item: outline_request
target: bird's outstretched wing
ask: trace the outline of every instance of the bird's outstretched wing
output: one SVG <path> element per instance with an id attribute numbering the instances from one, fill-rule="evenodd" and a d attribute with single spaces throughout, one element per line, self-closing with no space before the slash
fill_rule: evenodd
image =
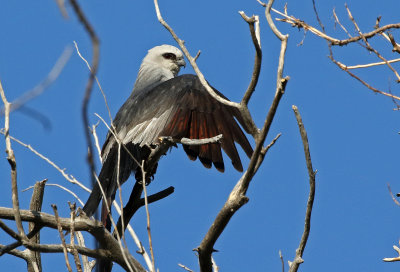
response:
<path id="1" fill-rule="evenodd" d="M 238 109 L 223 104 L 212 97 L 202 85 L 197 76 L 187 74 L 172 78 L 154 87 L 144 89 L 139 92 L 133 92 L 118 112 L 113 122 L 118 137 L 127 147 L 139 162 L 148 156 L 148 146 L 158 144 L 160 136 L 169 136 L 175 139 L 187 138 L 196 139 L 210 138 L 222 134 L 223 136 L 221 143 L 216 143 L 201 145 L 183 146 L 186 153 L 191 160 L 199 159 L 206 168 L 211 168 L 213 164 L 217 170 L 223 172 L 225 168 L 221 151 L 221 147 L 231 160 L 235 170 L 244 171 L 235 143 L 238 143 L 249 157 L 253 154 L 253 149 L 237 122 L 244 124 Z M 105 192 L 107 196 L 113 196 L 117 188 L 116 178 L 117 174 L 116 170 L 118 145 L 113 134 L 109 133 L 102 149 L 103 165 L 99 178 Z M 121 185 L 128 178 L 131 172 L 135 172 L 139 166 L 121 147 L 119 173 Z M 97 207 L 101 198 L 101 189 L 95 186 L 93 192 L 83 210 L 90 216 Z M 222 94 L 215 90 L 218 95 L 225 98 Z M 92 197 L 93 193 L 98 195 Z"/>
<path id="2" fill-rule="evenodd" d="M 221 144 L 216 143 L 199 146 L 183 146 L 190 159 L 194 160 L 198 157 L 205 167 L 210 168 L 212 163 L 219 171 L 224 171 L 224 165 L 221 152 L 221 147 L 225 151 L 232 161 L 233 166 L 239 171 L 243 171 L 242 164 L 234 143 L 237 142 L 250 158 L 253 151 L 251 146 L 235 119 L 242 123 L 242 119 L 237 109 L 221 103 L 208 94 L 196 75 L 185 74 L 168 80 L 149 90 L 144 90 L 137 94 L 133 93 L 121 108 L 114 121 L 118 135 L 125 144 L 130 143 L 137 144 L 141 146 L 146 145 L 157 144 L 160 136 L 168 136 L 178 139 L 184 138 L 197 139 L 210 138 L 223 133 Z M 116 142 L 112 135 L 108 135 L 106 142 L 103 147 L 103 156 L 107 157 L 109 152 Z M 222 94 L 215 90 L 217 94 L 224 98 Z"/>

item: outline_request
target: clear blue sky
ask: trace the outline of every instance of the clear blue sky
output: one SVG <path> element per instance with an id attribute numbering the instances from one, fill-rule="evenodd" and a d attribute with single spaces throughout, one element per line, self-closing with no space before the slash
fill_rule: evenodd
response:
<path id="1" fill-rule="evenodd" d="M 303 32 L 277 21 L 278 29 L 290 35 L 284 74 L 291 77 L 270 132 L 267 143 L 280 131 L 283 135 L 271 150 L 248 190 L 249 202 L 235 215 L 215 246 L 219 252 L 213 255 L 221 271 L 280 271 L 279 249 L 286 260 L 292 260 L 303 230 L 305 207 L 308 194 L 308 179 L 301 140 L 291 105 L 298 105 L 308 133 L 314 167 L 318 170 L 316 196 L 309 240 L 304 255 L 303 271 L 398 271 L 400 263 L 383 263 L 382 258 L 396 255 L 392 247 L 399 239 L 399 209 L 390 198 L 386 185 L 390 183 L 394 192 L 399 192 L 399 113 L 391 99 L 373 93 L 341 71 L 329 61 L 326 42 L 308 33 L 302 46 L 298 46 L 304 36 Z M 277 61 L 280 44 L 267 27 L 263 8 L 255 1 L 160 1 L 160 7 L 166 20 L 186 43 L 192 55 L 202 49 L 198 64 L 209 82 L 232 100 L 239 100 L 245 91 L 251 75 L 254 52 L 247 25 L 237 13 L 243 9 L 247 15 L 259 14 L 261 18 L 261 37 L 264 56 L 259 85 L 250 103 L 251 112 L 258 125 L 262 124 L 274 94 Z M 175 186 L 175 194 L 150 206 L 152 230 L 157 268 L 161 271 L 183 271 L 176 263 L 182 263 L 198 272 L 197 259 L 192 249 L 197 247 L 240 176 L 231 165 L 227 165 L 225 174 L 203 168 L 199 162 L 190 162 L 180 147 L 162 159 L 155 179 L 148 188 L 150 194 L 171 186 Z M 45 77 L 64 48 L 75 40 L 86 57 L 91 59 L 91 46 L 86 34 L 69 7 L 70 20 L 63 20 L 54 1 L 3 1 L 0 10 L 0 77 L 8 99 L 12 101 L 37 84 Z M 99 78 L 114 115 L 130 93 L 141 61 L 149 48 L 162 44 L 175 44 L 170 35 L 157 21 L 152 1 L 86 1 L 83 8 L 101 40 Z M 86 185 L 90 186 L 85 158 L 86 146 L 81 118 L 81 102 L 88 74 L 86 66 L 75 52 L 60 77 L 45 93 L 26 105 L 44 115 L 52 125 L 50 129 L 43 128 L 42 124 L 21 112 L 14 112 L 11 117 L 11 134 L 36 148 Z M 54 169 L 26 149 L 13 143 L 17 161 L 19 188 L 23 189 L 45 178 L 74 190 L 84 202 L 89 195 L 79 188 L 71 185 Z M 363 31 L 372 31 L 377 16 L 382 15 L 381 25 L 399 22 L 398 0 L 376 1 L 355 0 L 348 4 Z M 339 38 L 347 37 L 332 21 L 332 9 L 336 7 L 337 15 L 353 34 L 355 30 L 347 18 L 342 0 L 317 1 L 321 17 L 329 34 Z M 386 66 L 357 72 L 377 87 L 398 94 L 398 87 Z M 68 217 L 68 201 L 76 201 L 71 195 L 55 187 L 47 187 L 42 210 L 52 214 L 51 203 L 57 204 L 62 216 Z M 337 57 L 341 62 L 351 65 L 378 61 L 375 56 L 353 45 L 336 49 Z M 311 2 L 289 0 L 288 13 L 317 26 Z M 0 205 L 11 207 L 9 166 L 3 153 L 0 163 L 1 190 Z M 96 123 L 95 113 L 108 117 L 99 88 L 94 88 L 89 110 L 91 122 Z M 66 271 L 62 254 L 48 254 L 43 257 L 45 271 Z M 147 246 L 145 215 L 142 209 L 133 219 L 133 225 L 143 243 Z M 0 266 L 22 272 L 26 267 L 22 260 L 3 255 L 0 259 Z M 373 42 L 387 58 L 394 58 L 388 43 L 378 36 Z M 60 242 L 56 230 L 41 234 L 44 243 Z M 21 206 L 28 209 L 30 192 L 20 193 Z M 0 231 L 0 243 L 6 244 L 12 241 Z M 99 129 L 100 142 L 105 138 L 106 130 L 102 124 Z M 284 2 L 276 1 L 275 8 L 282 10 Z M 126 182 L 125 191 L 129 193 L 133 182 Z M 131 251 L 137 250 L 132 241 L 128 239 Z M 189 66 L 181 73 L 194 73 Z M 4 153 L 5 145 L 2 139 L 0 148 Z M 400 41 L 397 31 L 393 35 Z M 135 255 L 141 263 L 141 256 Z"/>

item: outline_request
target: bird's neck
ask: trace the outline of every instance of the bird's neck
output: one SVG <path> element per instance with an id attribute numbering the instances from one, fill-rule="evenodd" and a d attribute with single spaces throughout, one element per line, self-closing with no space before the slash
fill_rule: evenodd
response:
<path id="1" fill-rule="evenodd" d="M 138 92 L 142 90 L 152 88 L 165 81 L 175 77 L 174 73 L 170 70 L 159 66 L 152 65 L 152 63 L 143 62 L 140 67 L 136 81 L 134 85 L 133 92 Z"/>

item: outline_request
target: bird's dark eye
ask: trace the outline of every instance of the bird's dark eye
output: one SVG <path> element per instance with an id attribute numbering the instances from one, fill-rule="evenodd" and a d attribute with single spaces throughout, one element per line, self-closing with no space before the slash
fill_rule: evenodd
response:
<path id="1" fill-rule="evenodd" d="M 176 55 L 172 53 L 164 53 L 162 56 L 166 59 L 176 60 Z"/>

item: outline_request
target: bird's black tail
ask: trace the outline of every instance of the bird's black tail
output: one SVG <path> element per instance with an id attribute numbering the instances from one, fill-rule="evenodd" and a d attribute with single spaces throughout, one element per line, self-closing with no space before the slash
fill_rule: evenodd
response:
<path id="1" fill-rule="evenodd" d="M 111 198 L 112 202 L 114 199 L 115 193 L 118 187 L 118 183 L 121 185 L 127 180 L 132 172 L 140 172 L 135 170 L 139 168 L 138 162 L 140 163 L 142 159 L 146 160 L 150 153 L 150 149 L 146 146 L 141 147 L 130 143 L 125 146 L 120 148 L 119 163 L 119 168 L 118 165 L 118 145 L 116 142 L 109 152 L 104 162 L 98 178 L 104 193 L 107 198 Z M 97 209 L 103 196 L 99 183 L 96 183 L 93 188 L 92 192 L 83 208 L 83 210 L 89 217 L 93 215 Z M 111 205 L 111 202 L 107 204 Z M 119 176 L 118 173 L 118 168 L 119 170 Z"/>

